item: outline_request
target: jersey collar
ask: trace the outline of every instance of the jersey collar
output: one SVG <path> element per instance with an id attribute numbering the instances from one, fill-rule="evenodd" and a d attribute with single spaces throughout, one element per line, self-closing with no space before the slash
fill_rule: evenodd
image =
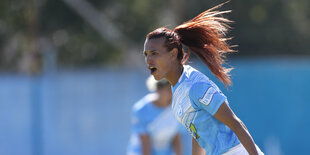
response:
<path id="1" fill-rule="evenodd" d="M 183 70 L 182 74 L 179 79 L 175 86 L 172 87 L 172 94 L 174 92 L 179 85 L 183 82 L 186 77 L 186 75 L 187 71 L 190 66 L 186 65 L 183 65 Z"/>

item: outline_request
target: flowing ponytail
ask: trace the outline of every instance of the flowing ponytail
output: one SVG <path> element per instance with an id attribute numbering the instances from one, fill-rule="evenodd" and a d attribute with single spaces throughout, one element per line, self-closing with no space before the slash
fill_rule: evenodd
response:
<path id="1" fill-rule="evenodd" d="M 210 70 L 219 80 L 227 86 L 231 85 L 231 81 L 229 73 L 233 68 L 225 68 L 222 66 L 225 62 L 225 54 L 230 52 L 234 52 L 231 47 L 226 41 L 231 38 L 225 38 L 227 30 L 230 28 L 228 24 L 233 22 L 229 20 L 220 16 L 221 15 L 231 12 L 230 10 L 226 11 L 214 11 L 226 3 L 222 3 L 200 14 L 194 18 L 176 27 L 174 31 L 178 36 L 181 43 L 188 47 L 190 51 L 194 52 Z"/>

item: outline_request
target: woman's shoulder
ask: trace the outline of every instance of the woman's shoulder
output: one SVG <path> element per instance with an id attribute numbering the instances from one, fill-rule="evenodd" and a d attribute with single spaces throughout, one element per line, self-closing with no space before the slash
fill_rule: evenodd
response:
<path id="1" fill-rule="evenodd" d="M 189 94 L 191 95 L 199 93 L 200 95 L 200 92 L 204 92 L 211 87 L 212 87 L 212 84 L 210 82 L 206 81 L 200 81 L 193 83 L 191 86 L 190 91 L 189 89 Z"/>
<path id="2" fill-rule="evenodd" d="M 208 77 L 207 76 L 196 69 L 188 65 L 187 64 L 185 68 L 186 74 L 186 78 L 187 76 L 186 80 L 188 84 L 189 82 L 192 86 L 193 85 L 197 83 L 203 83 L 210 84 L 210 81 Z"/>
<path id="3" fill-rule="evenodd" d="M 207 76 L 196 69 L 190 66 L 189 65 L 188 70 L 189 70 L 187 78 L 186 83 L 190 89 L 190 94 L 194 94 L 198 92 L 196 91 L 206 91 L 204 90 L 211 88 L 209 87 L 214 87 L 215 89 L 219 89 L 218 88 L 214 82 L 210 80 Z"/>

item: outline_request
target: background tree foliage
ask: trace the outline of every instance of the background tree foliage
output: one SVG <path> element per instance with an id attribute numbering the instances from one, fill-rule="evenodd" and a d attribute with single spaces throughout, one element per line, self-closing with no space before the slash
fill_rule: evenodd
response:
<path id="1" fill-rule="evenodd" d="M 33 0 L 29 1 L 3 0 L 0 3 L 0 69 L 3 71 L 12 71 L 35 70 L 40 70 L 46 50 L 45 45 L 41 43 L 46 41 L 56 54 L 58 65 L 63 67 L 74 66 L 90 66 L 121 65 L 129 52 L 142 52 L 138 50 L 134 51 L 124 50 L 120 41 L 111 42 L 103 37 L 82 17 L 63 0 Z M 239 52 L 236 56 L 297 55 L 310 55 L 310 10 L 309 12 L 310 2 L 307 0 L 264 0 L 262 1 L 252 0 L 246 1 L 232 1 L 224 6 L 221 10 L 234 10 L 227 17 L 235 22 L 230 26 L 234 27 L 228 35 L 234 37 L 230 43 L 240 45 L 236 48 Z M 160 26 L 167 26 L 171 28 L 185 21 L 190 19 L 203 11 L 225 1 L 213 1 L 197 0 L 193 1 L 177 0 L 151 0 L 147 1 L 143 0 L 83 0 L 92 5 L 101 14 L 105 16 L 108 20 L 112 22 L 114 27 L 130 40 L 130 44 L 138 49 L 142 49 L 144 40 L 147 33 Z M 106 29 L 103 24 L 102 29 Z"/>

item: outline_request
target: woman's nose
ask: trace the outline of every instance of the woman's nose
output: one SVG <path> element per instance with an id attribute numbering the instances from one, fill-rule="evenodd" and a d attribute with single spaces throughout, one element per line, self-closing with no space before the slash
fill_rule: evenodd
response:
<path id="1" fill-rule="evenodd" d="M 145 59 L 146 63 L 149 64 L 151 63 L 151 57 L 150 56 L 146 56 Z"/>

